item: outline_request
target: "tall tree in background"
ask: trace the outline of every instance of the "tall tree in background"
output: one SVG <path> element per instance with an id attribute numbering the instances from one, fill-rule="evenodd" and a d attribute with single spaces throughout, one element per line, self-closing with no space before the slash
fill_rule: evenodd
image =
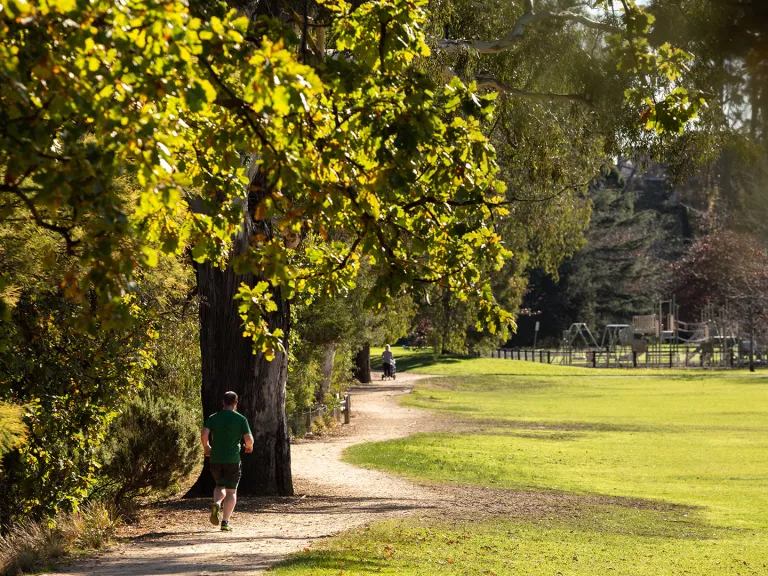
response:
<path id="1" fill-rule="evenodd" d="M 678 142 L 680 148 L 671 161 L 693 159 L 675 183 L 681 200 L 700 211 L 711 214 L 728 227 L 744 232 L 756 232 L 764 239 L 768 238 L 765 186 L 768 181 L 768 43 L 765 32 L 768 27 L 768 4 L 760 0 L 743 0 L 739 2 L 724 0 L 653 0 L 648 10 L 656 15 L 658 24 L 653 36 L 655 42 L 673 41 L 696 56 L 691 66 L 691 77 L 708 95 L 708 106 L 700 117 L 701 124 L 708 124 L 712 129 L 694 131 Z"/>
<path id="2" fill-rule="evenodd" d="M 437 5 L 429 22 L 437 49 L 428 66 L 434 75 L 457 75 L 467 80 L 476 80 L 480 89 L 500 94 L 494 120 L 486 130 L 497 152 L 501 178 L 507 183 L 510 213 L 499 226 L 505 243 L 511 251 L 514 263 L 498 274 L 500 282 L 511 282 L 518 294 L 509 301 L 518 303 L 525 291 L 530 269 L 538 269 L 555 276 L 563 260 L 583 246 L 591 209 L 590 185 L 627 145 L 652 155 L 671 149 L 680 124 L 698 111 L 698 86 L 674 71 L 685 57 L 666 43 L 652 43 L 657 24 L 631 2 L 593 2 L 590 9 L 565 1 L 484 2 L 480 11 L 477 2 L 454 0 Z M 442 350 L 464 351 L 479 334 L 473 328 L 475 314 L 463 302 L 434 290 L 428 304 L 422 299 L 422 316 L 429 316 L 433 342 Z M 657 66 L 673 71 L 669 77 L 659 76 Z M 634 38 L 639 30 L 648 31 L 647 37 Z"/>
<path id="3" fill-rule="evenodd" d="M 526 308 L 530 309 L 541 323 L 540 338 L 558 339 L 572 323 L 585 322 L 594 330 L 611 323 L 630 323 L 633 315 L 651 313 L 658 298 L 666 293 L 670 263 L 680 257 L 690 239 L 691 225 L 689 213 L 680 206 L 668 188 L 668 179 L 662 166 L 656 165 L 641 172 L 641 166 L 631 163 L 612 170 L 607 176 L 596 181 L 589 189 L 593 208 L 584 248 L 565 261 L 558 271 L 558 283 L 542 271 L 532 275 L 530 289 L 524 301 Z M 532 333 L 527 321 L 521 321 L 521 335 L 515 338 L 516 344 L 530 344 Z"/>
<path id="4" fill-rule="evenodd" d="M 754 371 L 754 343 L 758 336 L 765 337 L 764 329 L 768 322 L 768 252 L 754 234 L 737 233 L 718 226 L 710 233 L 697 239 L 682 258 L 674 264 L 670 292 L 679 295 L 679 301 L 684 304 L 688 314 L 695 317 L 709 304 L 728 311 L 732 321 L 739 324 L 739 338 L 747 338 L 750 343 L 749 348 L 750 369 Z"/>

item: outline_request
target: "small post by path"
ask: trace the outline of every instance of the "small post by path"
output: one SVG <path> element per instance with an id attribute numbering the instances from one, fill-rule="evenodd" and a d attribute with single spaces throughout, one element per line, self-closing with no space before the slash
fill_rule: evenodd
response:
<path id="1" fill-rule="evenodd" d="M 348 393 L 345 397 L 344 423 L 349 425 L 351 417 L 351 397 Z"/>

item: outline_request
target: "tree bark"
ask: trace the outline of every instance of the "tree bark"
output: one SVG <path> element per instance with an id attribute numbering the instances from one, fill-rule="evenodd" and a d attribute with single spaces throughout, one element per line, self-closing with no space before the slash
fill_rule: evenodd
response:
<path id="1" fill-rule="evenodd" d="M 321 403 L 324 402 L 326 395 L 330 393 L 334 363 L 337 347 L 337 343 L 327 343 L 324 347 L 324 356 L 322 366 L 323 379 L 317 393 L 316 400 Z"/>
<path id="2" fill-rule="evenodd" d="M 251 341 L 243 337 L 238 305 L 234 298 L 242 282 L 254 287 L 257 280 L 255 274 L 238 274 L 230 267 L 220 269 L 207 263 L 197 266 L 197 278 L 200 301 L 200 341 L 202 361 L 202 381 L 201 394 L 204 418 L 222 409 L 223 394 L 230 389 L 239 395 L 238 411 L 248 419 L 254 438 L 254 448 L 252 454 L 242 454 L 243 474 L 239 489 L 241 493 L 255 495 L 293 495 L 289 436 L 285 408 L 287 365 L 287 346 L 290 328 L 290 303 L 284 299 L 279 288 L 270 288 L 277 310 L 266 316 L 270 329 L 283 329 L 286 351 L 277 354 L 270 363 L 262 353 L 254 354 Z M 251 192 L 246 203 L 243 226 L 234 243 L 234 254 L 241 254 L 248 246 L 253 235 L 257 233 L 270 237 L 272 233 L 270 222 L 253 221 L 252 215 L 261 198 L 258 194 Z M 201 475 L 188 493 L 187 497 L 210 496 L 213 490 L 213 482 L 206 459 Z M 264 190 L 263 186 L 252 186 L 250 190 Z M 252 183 L 260 177 L 257 173 Z"/>
<path id="3" fill-rule="evenodd" d="M 749 325 L 750 329 L 749 334 L 750 339 L 749 354 L 749 368 L 750 372 L 755 372 L 754 351 L 755 323 L 755 318 L 753 315 L 752 310 L 750 310 L 749 321 Z M 750 305 L 750 309 L 752 308 Z"/>
<path id="4" fill-rule="evenodd" d="M 357 353 L 355 359 L 355 378 L 362 383 L 371 383 L 370 352 L 370 343 L 365 343 L 361 349 Z"/>
<path id="5" fill-rule="evenodd" d="M 443 309 L 443 326 L 441 343 L 440 348 L 440 354 L 445 355 L 449 353 L 447 345 L 449 340 L 450 328 L 451 330 L 450 321 L 451 313 L 450 300 L 451 294 L 449 290 L 445 289 L 444 288 L 442 301 Z"/>

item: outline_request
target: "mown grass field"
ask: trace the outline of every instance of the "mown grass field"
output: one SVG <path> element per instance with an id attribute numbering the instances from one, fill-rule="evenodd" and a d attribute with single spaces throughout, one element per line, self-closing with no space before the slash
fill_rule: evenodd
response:
<path id="1" fill-rule="evenodd" d="M 513 497 L 542 492 L 577 497 L 578 509 L 567 514 L 512 515 L 479 519 L 411 519 L 381 523 L 331 540 L 312 552 L 301 554 L 276 570 L 280 574 L 473 574 L 596 575 L 725 574 L 768 575 L 768 378 L 733 372 L 594 370 L 489 359 L 439 361 L 431 365 L 426 354 L 395 352 L 400 370 L 410 362 L 410 370 L 444 375 L 421 384 L 403 401 L 410 406 L 438 411 L 458 421 L 465 433 L 420 435 L 397 441 L 354 446 L 345 453 L 348 461 L 424 481 L 475 485 L 522 491 Z"/>

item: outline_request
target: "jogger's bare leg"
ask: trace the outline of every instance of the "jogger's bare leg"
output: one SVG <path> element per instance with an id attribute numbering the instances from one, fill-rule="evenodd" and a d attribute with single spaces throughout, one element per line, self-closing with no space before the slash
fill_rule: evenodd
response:
<path id="1" fill-rule="evenodd" d="M 225 499 L 226 495 L 226 488 L 222 486 L 216 486 L 213 493 L 213 497 L 214 503 L 219 504 Z"/>
<path id="2" fill-rule="evenodd" d="M 226 489 L 226 495 L 224 499 L 222 504 L 223 514 L 223 521 L 228 522 L 235 507 L 236 503 L 236 495 L 237 493 L 236 489 Z"/>

